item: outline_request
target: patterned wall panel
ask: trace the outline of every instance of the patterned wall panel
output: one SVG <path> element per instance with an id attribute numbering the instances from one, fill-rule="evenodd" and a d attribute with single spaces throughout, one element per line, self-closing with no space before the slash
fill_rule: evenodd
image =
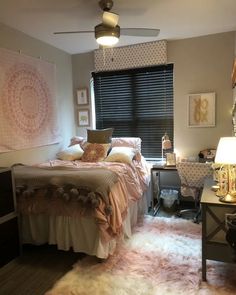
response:
<path id="1" fill-rule="evenodd" d="M 159 41 L 144 43 L 122 47 L 109 48 L 103 49 L 94 50 L 95 71 L 97 72 L 102 71 L 115 70 L 131 68 L 141 67 L 167 63 L 167 42 L 168 41 L 164 40 Z"/>

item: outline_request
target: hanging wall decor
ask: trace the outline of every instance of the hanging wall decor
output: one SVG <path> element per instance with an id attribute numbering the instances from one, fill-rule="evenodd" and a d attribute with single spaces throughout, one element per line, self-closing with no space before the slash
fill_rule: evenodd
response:
<path id="1" fill-rule="evenodd" d="M 188 126 L 191 127 L 214 127 L 215 125 L 215 93 L 201 93 L 197 94 L 190 94 L 188 98 Z"/>
<path id="2" fill-rule="evenodd" d="M 82 89 L 77 89 L 77 104 L 80 105 L 88 105 L 89 101 L 88 100 L 88 93 L 87 88 L 80 88 Z"/>
<path id="3" fill-rule="evenodd" d="M 55 65 L 39 59 L 1 48 L 0 49 L 0 139 L 0 152 L 4 152 L 29 148 L 52 144 L 59 142 L 60 138 L 57 119 L 57 114 L 55 96 Z"/>
<path id="4" fill-rule="evenodd" d="M 236 58 L 235 58 L 232 71 L 231 77 L 232 83 L 232 84 L 233 89 L 236 85 Z"/>
<path id="5" fill-rule="evenodd" d="M 81 127 L 89 126 L 90 124 L 90 118 L 89 109 L 82 109 L 84 110 L 80 109 L 82 110 L 78 110 L 78 126 Z"/>

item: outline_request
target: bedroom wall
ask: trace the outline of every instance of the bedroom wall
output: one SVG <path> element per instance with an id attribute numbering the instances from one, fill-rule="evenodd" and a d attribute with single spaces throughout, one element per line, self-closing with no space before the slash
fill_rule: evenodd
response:
<path id="1" fill-rule="evenodd" d="M 167 47 L 168 53 L 168 63 L 174 62 L 174 105 L 175 103 L 174 117 L 175 133 L 174 144 L 181 157 L 196 157 L 201 149 L 217 146 L 218 141 L 221 136 L 232 136 L 231 113 L 233 93 L 230 79 L 235 48 L 235 32 L 229 32 L 220 34 L 210 35 L 202 37 L 185 39 L 173 41 L 168 41 Z M 216 126 L 209 128 L 191 128 L 187 127 L 187 119 L 188 93 L 209 92 L 216 92 Z M 78 86 L 89 85 L 90 73 L 94 70 L 93 59 L 93 53 L 83 55 L 74 55 L 72 59 L 73 67 L 74 85 L 74 89 Z M 86 136 L 86 128 L 77 128 L 77 135 Z M 75 82 L 75 74 L 77 79 Z"/>
<path id="2" fill-rule="evenodd" d="M 91 73 L 94 69 L 94 53 L 92 52 L 88 52 L 90 53 L 87 53 L 72 55 L 72 71 L 73 75 L 74 103 L 74 109 L 76 124 L 76 133 L 73 135 L 79 135 L 85 137 L 86 137 L 87 133 L 86 132 L 86 128 L 91 128 L 92 128 L 92 112 L 90 112 L 90 126 L 89 126 L 85 128 L 83 127 L 78 127 L 77 122 L 77 114 L 78 110 L 85 109 L 92 109 L 90 85 Z M 88 89 L 89 101 L 89 105 L 87 106 L 80 107 L 77 105 L 76 98 L 76 90 L 79 88 L 86 88 Z"/>
<path id="3" fill-rule="evenodd" d="M 60 126 L 62 138 L 62 143 L 30 149 L 10 152 L 6 153 L 0 153 L 0 167 L 9 166 L 16 163 L 32 164 L 55 158 L 56 152 L 63 147 L 67 146 L 72 135 L 74 135 L 75 131 L 74 111 L 72 87 L 72 70 L 71 55 L 64 52 L 38 40 L 28 36 L 23 33 L 8 27 L 0 23 L 0 47 L 16 51 L 20 50 L 23 54 L 35 57 L 40 57 L 43 59 L 56 64 L 56 96 Z"/>
<path id="4" fill-rule="evenodd" d="M 234 55 L 234 31 L 228 33 L 218 34 L 201 37 L 168 42 L 168 62 L 174 62 L 174 121 L 175 147 L 181 157 L 195 157 L 201 149 L 217 146 L 218 141 L 221 136 L 232 136 L 232 122 L 231 118 L 232 100 L 231 74 Z M 200 93 L 203 92 L 216 92 L 216 123 L 215 127 L 194 128 L 187 126 L 188 114 L 188 94 L 193 93 Z"/>

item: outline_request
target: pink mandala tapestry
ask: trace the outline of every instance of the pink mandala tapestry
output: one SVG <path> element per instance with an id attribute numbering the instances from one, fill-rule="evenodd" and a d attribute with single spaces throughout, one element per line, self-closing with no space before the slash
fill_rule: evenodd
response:
<path id="1" fill-rule="evenodd" d="M 20 54 L 15 52 L 0 48 L 0 152 L 4 152 L 30 148 L 57 143 L 60 139 L 57 118 L 55 91 L 55 65 L 42 60 Z"/>

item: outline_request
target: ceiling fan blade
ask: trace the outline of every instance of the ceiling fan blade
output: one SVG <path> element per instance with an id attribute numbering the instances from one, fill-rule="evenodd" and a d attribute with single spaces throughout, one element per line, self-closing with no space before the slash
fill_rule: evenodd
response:
<path id="1" fill-rule="evenodd" d="M 71 34 L 86 33 L 94 33 L 94 31 L 90 31 L 92 30 L 88 31 L 63 31 L 59 32 L 61 31 L 57 32 L 52 33 L 54 34 Z"/>
<path id="2" fill-rule="evenodd" d="M 102 17 L 102 22 L 105 26 L 112 27 L 116 27 L 118 24 L 119 19 L 119 15 L 118 14 L 107 11 L 104 11 Z"/>
<path id="3" fill-rule="evenodd" d="M 121 35 L 133 36 L 148 37 L 154 37 L 158 36 L 158 35 L 160 31 L 159 29 L 140 28 L 121 28 Z"/>

